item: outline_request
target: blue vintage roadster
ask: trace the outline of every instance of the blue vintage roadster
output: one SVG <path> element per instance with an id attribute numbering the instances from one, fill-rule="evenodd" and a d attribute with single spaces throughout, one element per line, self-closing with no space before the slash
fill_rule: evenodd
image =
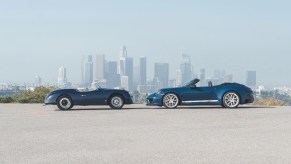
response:
<path id="1" fill-rule="evenodd" d="M 98 87 L 92 87 L 94 88 L 86 89 L 66 89 L 56 90 L 49 93 L 46 97 L 44 102 L 46 105 L 51 104 L 56 104 L 60 110 L 67 110 L 71 109 L 74 105 L 109 105 L 111 108 L 116 109 L 120 109 L 122 108 L 124 104 L 132 104 L 133 102 L 131 97 L 128 91 L 122 90 L 113 89 L 109 89 Z"/>

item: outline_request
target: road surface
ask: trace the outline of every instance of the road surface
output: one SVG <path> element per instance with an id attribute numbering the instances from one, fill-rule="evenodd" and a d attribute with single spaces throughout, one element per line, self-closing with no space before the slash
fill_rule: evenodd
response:
<path id="1" fill-rule="evenodd" d="M 248 163 L 252 164 L 259 163 L 266 163 L 283 164 L 291 163 L 291 107 L 259 107 L 243 106 L 237 109 L 225 109 L 218 107 L 183 107 L 172 110 L 153 107 L 147 108 L 143 105 L 130 105 L 121 110 L 111 110 L 107 107 L 76 107 L 69 111 L 60 111 L 54 106 L 43 106 L 39 104 L 0 104 L 0 163 L 25 163 L 29 164 L 38 163 L 99 163 L 119 163 L 123 164 L 154 163 L 163 163 L 167 164 L 176 163 L 219 163 L 223 164 Z"/>

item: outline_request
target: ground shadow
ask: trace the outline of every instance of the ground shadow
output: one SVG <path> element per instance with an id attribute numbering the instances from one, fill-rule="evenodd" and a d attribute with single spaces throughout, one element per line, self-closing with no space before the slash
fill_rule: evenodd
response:
<path id="1" fill-rule="evenodd" d="M 226 108 L 219 106 L 181 106 L 176 109 L 204 109 L 208 110 L 215 109 L 227 109 L 232 110 L 232 109 L 236 110 L 243 109 L 255 109 L 270 108 L 275 108 L 277 107 L 265 106 L 240 106 L 237 108 Z"/>
<path id="2" fill-rule="evenodd" d="M 98 111 L 106 110 L 110 111 L 123 110 L 152 110 L 167 109 L 163 107 L 160 107 L 141 105 L 137 107 L 130 107 L 130 105 L 120 109 L 112 109 L 109 107 L 103 106 L 105 107 L 82 107 L 84 106 L 78 107 L 78 106 L 66 111 L 91 111 L 95 110 Z M 236 110 L 243 109 L 254 109 L 271 108 L 275 108 L 277 107 L 263 106 L 240 106 L 237 108 L 224 108 L 220 106 L 179 106 L 179 107 L 175 109 L 184 110 L 193 110 L 197 109 L 212 110 L 227 109 L 232 110 L 232 109 Z M 57 108 L 56 107 L 55 111 L 62 111 Z M 166 110 L 170 110 L 172 109 L 168 109 Z"/>

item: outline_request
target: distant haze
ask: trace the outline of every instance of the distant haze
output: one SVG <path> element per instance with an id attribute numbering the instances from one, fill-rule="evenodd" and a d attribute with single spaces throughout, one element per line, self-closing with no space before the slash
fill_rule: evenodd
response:
<path id="1" fill-rule="evenodd" d="M 215 69 L 223 69 L 228 73 L 234 73 L 234 81 L 245 82 L 247 70 L 257 70 L 257 83 L 269 86 L 286 85 L 291 87 L 291 9 L 290 11 L 291 1 L 283 0 L 271 1 L 267 0 L 217 1 L 155 0 L 137 1 L 131 0 L 113 1 L 109 0 L 99 1 L 64 0 L 60 1 L 54 0 L 43 1 L 35 0 L 11 0 L 0 2 L 0 82 L 16 83 L 33 82 L 36 75 L 41 76 L 44 83 L 57 83 L 58 69 L 61 65 L 67 68 L 68 81 L 79 83 L 81 76 L 81 55 L 88 55 L 105 54 L 107 60 L 118 60 L 121 45 L 127 46 L 128 56 L 134 57 L 134 65 L 138 65 L 138 56 L 147 56 L 148 79 L 153 77 L 154 62 L 170 62 L 170 77 L 174 78 L 179 65 L 182 52 L 191 56 L 191 60 L 195 72 L 199 73 L 199 68 L 205 68 L 207 76 L 212 76 Z"/>

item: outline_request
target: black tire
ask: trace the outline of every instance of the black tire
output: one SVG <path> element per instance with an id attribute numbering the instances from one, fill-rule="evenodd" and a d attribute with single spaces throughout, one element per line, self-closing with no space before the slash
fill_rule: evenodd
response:
<path id="1" fill-rule="evenodd" d="M 73 107 L 73 103 L 70 97 L 68 96 L 63 96 L 59 97 L 57 101 L 57 105 L 59 109 L 64 111 L 67 110 L 71 109 Z"/>
<path id="2" fill-rule="evenodd" d="M 164 95 L 163 100 L 163 106 L 168 109 L 172 109 L 177 108 L 177 107 L 179 104 L 179 98 L 176 94 L 172 93 L 166 93 L 168 94 Z"/>
<path id="3" fill-rule="evenodd" d="M 224 95 L 222 101 L 223 99 L 223 103 L 222 106 L 226 108 L 237 108 L 239 106 L 240 102 L 240 98 L 239 94 L 233 91 L 229 91 L 231 92 L 226 92 Z"/>
<path id="4" fill-rule="evenodd" d="M 122 96 L 120 95 L 114 95 L 109 98 L 109 103 L 108 101 L 109 106 L 113 109 L 121 109 L 124 105 L 124 100 Z"/>

